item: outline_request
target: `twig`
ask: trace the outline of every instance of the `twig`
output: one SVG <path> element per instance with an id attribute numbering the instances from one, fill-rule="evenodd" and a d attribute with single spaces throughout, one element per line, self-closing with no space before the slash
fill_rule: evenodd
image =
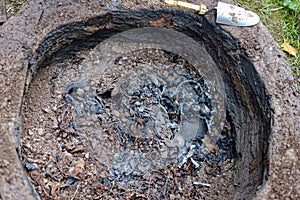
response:
<path id="1" fill-rule="evenodd" d="M 195 182 L 192 184 L 199 186 L 206 187 L 210 188 L 211 186 L 211 184 L 199 182 Z"/>
<path id="2" fill-rule="evenodd" d="M 167 176 L 166 181 L 164 185 L 163 192 L 163 196 L 166 197 L 167 189 L 168 183 L 170 179 L 170 176 Z"/>
<path id="3" fill-rule="evenodd" d="M 72 198 L 71 199 L 71 200 L 75 200 L 74 199 L 79 189 L 80 183 L 81 182 L 79 182 L 76 189 L 75 193 L 74 193 Z"/>

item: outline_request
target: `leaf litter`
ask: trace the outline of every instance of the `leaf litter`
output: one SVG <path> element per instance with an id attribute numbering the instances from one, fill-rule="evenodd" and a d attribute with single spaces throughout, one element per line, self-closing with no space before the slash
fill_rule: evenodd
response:
<path id="1" fill-rule="evenodd" d="M 28 121 L 24 122 L 24 129 L 31 130 L 38 127 L 34 121 L 40 121 L 40 125 L 45 130 L 45 135 L 23 136 L 23 160 L 38 165 L 29 175 L 36 190 L 42 199 L 53 198 L 65 198 L 73 196 L 77 199 L 105 199 L 109 198 L 128 199 L 160 199 L 164 198 L 175 199 L 208 199 L 217 193 L 222 193 L 229 197 L 234 195 L 233 175 L 234 159 L 234 136 L 230 130 L 230 125 L 226 124 L 216 143 L 212 144 L 209 138 L 209 127 L 215 111 L 211 101 L 211 96 L 205 80 L 194 67 L 181 56 L 157 49 L 148 49 L 119 56 L 115 61 L 113 67 L 109 67 L 98 79 L 92 81 L 80 75 L 81 64 L 75 66 L 76 58 L 65 63 L 52 66 L 50 70 L 44 69 L 44 78 L 53 84 L 47 86 L 52 93 L 45 91 L 36 94 L 48 96 L 36 107 L 51 108 L 45 112 L 41 109 L 32 117 L 32 98 L 26 97 L 25 109 Z M 32 91 L 39 84 L 44 84 L 37 81 L 32 84 Z M 51 78 L 51 73 L 60 74 L 55 78 Z"/>

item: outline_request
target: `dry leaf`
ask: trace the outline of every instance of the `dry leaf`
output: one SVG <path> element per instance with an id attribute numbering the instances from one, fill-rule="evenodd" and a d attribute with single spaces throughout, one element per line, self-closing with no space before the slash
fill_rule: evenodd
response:
<path id="1" fill-rule="evenodd" d="M 52 197 L 56 198 L 54 197 L 58 196 L 57 191 L 59 191 L 60 183 L 58 182 L 53 182 L 51 188 L 51 193 Z"/>
<path id="2" fill-rule="evenodd" d="M 76 146 L 73 150 L 72 148 L 71 153 L 76 153 L 85 151 L 87 149 L 82 145 L 78 145 L 80 146 Z"/>
<path id="3" fill-rule="evenodd" d="M 285 39 L 283 43 L 281 46 L 283 49 L 285 51 L 291 55 L 295 56 L 296 58 L 298 51 L 298 50 L 290 45 L 290 44 L 287 43 Z"/>
<path id="4" fill-rule="evenodd" d="M 206 136 L 204 138 L 204 143 L 207 149 L 212 153 L 216 155 L 218 154 L 218 146 L 212 145 L 209 138 Z"/>
<path id="5" fill-rule="evenodd" d="M 79 158 L 76 162 L 75 160 L 74 166 L 70 168 L 69 172 L 73 175 L 78 175 L 78 174 L 83 172 L 85 169 L 85 162 L 83 158 Z"/>
<path id="6" fill-rule="evenodd" d="M 152 26 L 156 26 L 160 25 L 165 22 L 165 18 L 163 17 L 159 19 L 154 21 L 150 21 L 150 23 Z"/>

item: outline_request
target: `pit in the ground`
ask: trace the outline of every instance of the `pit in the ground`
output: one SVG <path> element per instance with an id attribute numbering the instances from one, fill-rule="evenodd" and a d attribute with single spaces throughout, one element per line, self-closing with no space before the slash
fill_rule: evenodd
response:
<path id="1" fill-rule="evenodd" d="M 230 200 L 239 193 L 244 193 L 235 186 L 245 178 L 235 176 L 243 171 L 240 161 L 246 158 L 248 149 L 241 149 L 243 133 L 239 130 L 247 130 L 241 122 L 243 117 L 234 120 L 234 111 L 232 103 L 240 99 L 227 99 L 235 95 L 228 87 L 235 87 L 224 74 L 201 45 L 185 35 L 173 31 L 156 28 L 120 34 L 100 44 L 95 49 L 79 51 L 73 57 L 62 62 L 55 62 L 40 70 L 32 82 L 26 94 L 23 113 L 22 152 L 24 166 L 28 171 L 32 182 L 41 197 L 49 198 L 77 196 L 76 198 L 98 199 L 111 197 L 116 198 L 200 198 L 217 199 L 221 196 Z M 145 37 L 133 37 L 137 32 Z M 255 167 L 248 169 L 257 174 Z M 261 160 L 260 154 L 256 160 Z M 169 36 L 174 36 L 174 41 Z M 248 111 L 242 110 L 242 114 Z M 249 110 L 251 116 L 253 111 Z"/>

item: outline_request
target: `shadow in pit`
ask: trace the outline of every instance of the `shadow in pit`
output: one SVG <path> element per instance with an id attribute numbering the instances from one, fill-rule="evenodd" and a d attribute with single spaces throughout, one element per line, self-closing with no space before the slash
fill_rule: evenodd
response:
<path id="1" fill-rule="evenodd" d="M 162 27 L 180 32 L 192 38 L 196 41 L 204 46 L 218 67 L 224 82 L 226 103 L 226 120 L 230 123 L 236 142 L 235 146 L 236 150 L 236 165 L 234 175 L 234 183 L 236 187 L 235 199 L 248 199 L 252 198 L 256 191 L 257 187 L 261 185 L 267 179 L 268 173 L 268 153 L 269 139 L 271 132 L 271 127 L 272 111 L 270 99 L 263 82 L 256 71 L 253 64 L 245 55 L 239 44 L 239 40 L 235 38 L 229 33 L 225 31 L 220 27 L 211 23 L 204 17 L 192 15 L 180 11 L 152 10 L 140 10 L 136 11 L 115 11 L 100 15 L 87 20 L 74 22 L 62 25 L 49 33 L 47 35 L 37 48 L 32 51 L 29 57 L 30 65 L 27 82 L 27 86 L 39 71 L 43 67 L 55 62 L 60 62 L 72 56 L 77 52 L 81 50 L 95 47 L 96 45 L 115 34 L 134 28 L 151 27 Z"/>

